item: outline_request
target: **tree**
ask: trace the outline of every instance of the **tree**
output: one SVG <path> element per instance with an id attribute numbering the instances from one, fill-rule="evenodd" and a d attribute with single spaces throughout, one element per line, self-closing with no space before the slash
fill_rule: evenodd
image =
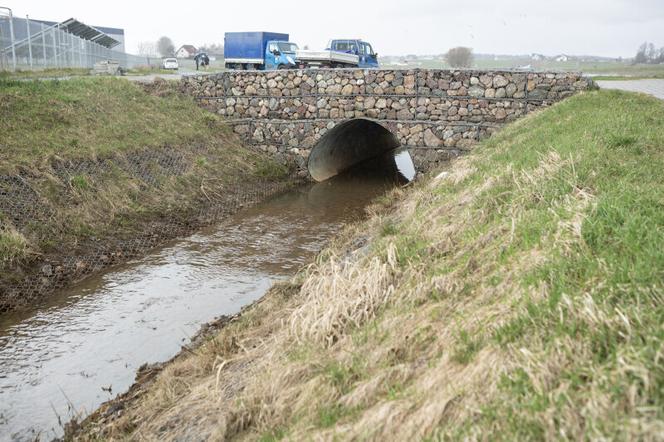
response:
<path id="1" fill-rule="evenodd" d="M 445 55 L 445 59 L 451 67 L 471 67 L 473 59 L 472 49 L 467 47 L 456 47 L 449 50 Z"/>
<path id="2" fill-rule="evenodd" d="M 204 44 L 200 46 L 199 50 L 200 52 L 204 52 L 210 55 L 223 55 L 224 53 L 224 45 L 221 43 L 212 43 L 210 44 Z"/>
<path id="3" fill-rule="evenodd" d="M 636 64 L 640 64 L 647 63 L 648 59 L 647 60 L 646 52 L 648 47 L 647 43 L 644 42 L 639 48 L 636 55 L 634 59 L 634 63 Z"/>
<path id="4" fill-rule="evenodd" d="M 143 41 L 138 43 L 138 54 L 143 56 L 150 57 L 157 57 L 157 50 L 156 43 L 154 42 Z"/>
<path id="5" fill-rule="evenodd" d="M 646 64 L 644 63 L 653 64 L 664 63 L 664 47 L 657 49 L 653 43 L 645 42 L 641 44 L 633 61 L 634 64 Z"/>
<path id="6" fill-rule="evenodd" d="M 171 57 L 175 55 L 175 47 L 172 40 L 166 36 L 162 36 L 156 43 L 157 50 L 162 57 Z"/>

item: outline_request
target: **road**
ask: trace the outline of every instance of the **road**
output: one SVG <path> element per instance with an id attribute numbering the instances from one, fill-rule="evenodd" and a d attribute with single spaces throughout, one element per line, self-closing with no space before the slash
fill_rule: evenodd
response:
<path id="1" fill-rule="evenodd" d="M 664 79 L 645 79 L 641 80 L 610 81 L 598 81 L 596 82 L 601 89 L 615 89 L 627 91 L 645 93 L 656 97 L 660 99 L 664 99 Z"/>

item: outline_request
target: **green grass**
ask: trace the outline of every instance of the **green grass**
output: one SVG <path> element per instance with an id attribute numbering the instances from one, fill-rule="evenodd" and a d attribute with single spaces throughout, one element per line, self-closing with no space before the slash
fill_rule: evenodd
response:
<path id="1" fill-rule="evenodd" d="M 31 164 L 37 159 L 55 155 L 66 157 L 75 157 L 106 154 L 138 147 L 149 148 L 159 146 L 204 143 L 227 132 L 214 115 L 196 107 L 191 99 L 173 94 L 165 99 L 146 94 L 139 86 L 121 79 L 105 78 L 82 78 L 73 80 L 28 82 L 18 81 L 0 81 L 0 131 L 3 135 L 0 156 L 0 165 Z"/>
<path id="2" fill-rule="evenodd" d="M 122 79 L 108 78 L 77 78 L 64 81 L 51 80 L 31 81 L 0 79 L 0 174 L 28 173 L 25 178 L 32 189 L 38 193 L 40 204 L 53 216 L 46 222 L 39 220 L 27 221 L 19 232 L 11 225 L 0 231 L 0 261 L 3 266 L 23 262 L 29 250 L 38 256 L 80 245 L 85 239 L 130 237 L 143 230 L 145 222 L 177 216 L 186 219 L 189 211 L 213 198 L 224 198 L 224 184 L 235 181 L 284 180 L 289 176 L 289 169 L 273 161 L 270 156 L 245 148 L 216 115 L 202 109 L 191 98 L 182 95 L 168 82 L 156 83 L 148 88 Z M 176 175 L 154 160 L 143 165 L 153 179 L 146 184 L 128 164 L 133 158 L 158 157 L 159 149 L 178 150 L 186 170 Z M 94 168 L 67 176 L 53 169 L 55 162 L 84 160 L 86 164 L 109 163 L 102 171 L 94 172 Z M 0 284 L 8 272 L 0 272 Z"/>
<path id="3" fill-rule="evenodd" d="M 507 59 L 490 60 L 480 59 L 474 61 L 472 68 L 477 69 L 513 69 L 528 65 L 537 70 L 568 71 L 578 71 L 595 76 L 602 80 L 648 78 L 664 78 L 664 65 L 632 65 L 631 63 L 614 61 L 610 62 L 580 62 L 572 60 L 567 62 L 545 61 L 534 61 L 529 58 L 511 58 Z M 449 69 L 450 67 L 444 60 L 422 60 L 413 62 L 407 66 L 383 64 L 382 68 L 406 69 L 411 68 L 434 69 Z"/>
<path id="4" fill-rule="evenodd" d="M 37 70 L 18 70 L 14 72 L 8 71 L 0 71 L 0 80 L 6 80 L 19 79 L 23 80 L 34 79 L 47 79 L 52 78 L 73 77 L 86 76 L 90 75 L 90 69 L 80 68 L 47 68 L 49 69 Z"/>
<path id="5" fill-rule="evenodd" d="M 28 251 L 28 244 L 25 238 L 19 233 L 13 230 L 9 230 L 4 226 L 0 224 L 0 266 L 10 265 L 25 259 Z"/>
<path id="6" fill-rule="evenodd" d="M 664 365 L 658 357 L 664 344 L 664 173 L 664 102 L 627 92 L 589 92 L 568 100 L 530 119 L 527 123 L 513 125 L 486 143 L 478 153 L 475 165 L 481 178 L 483 171 L 512 170 L 479 198 L 476 207 L 490 207 L 489 224 L 495 228 L 516 211 L 520 215 L 511 244 L 503 250 L 501 259 L 541 248 L 548 258 L 532 270 L 522 273 L 518 284 L 533 294 L 545 287 L 547 297 L 526 297 L 520 304 L 517 315 L 495 329 L 493 338 L 503 349 L 524 348 L 536 353 L 541 362 L 561 351 L 570 351 L 568 363 L 542 388 L 540 377 L 551 373 L 526 372 L 519 368 L 503 376 L 498 395 L 485 405 L 474 424 L 477 428 L 502 428 L 500 439 L 541 439 L 552 425 L 543 416 L 585 415 L 586 425 L 579 430 L 585 435 L 622 435 L 628 420 L 648 421 L 636 408 L 628 412 L 630 400 L 653 410 L 652 418 L 664 419 Z M 531 174 L 544 157 L 553 152 L 566 164 L 541 181 L 518 185 L 512 177 L 523 172 Z M 467 334 L 462 334 L 455 359 L 470 364 L 477 345 Z M 593 202 L 579 213 L 565 208 L 571 195 L 581 191 L 593 196 Z M 570 222 L 577 216 L 580 223 L 579 237 L 556 241 L 561 222 Z M 591 397 L 611 401 L 609 409 L 585 410 Z M 449 196 L 474 184 L 472 178 L 457 188 L 440 189 Z M 472 427 L 460 426 L 455 438 L 472 433 Z M 571 424 L 558 419 L 553 425 L 561 429 Z M 583 313 L 589 307 L 596 313 Z"/>

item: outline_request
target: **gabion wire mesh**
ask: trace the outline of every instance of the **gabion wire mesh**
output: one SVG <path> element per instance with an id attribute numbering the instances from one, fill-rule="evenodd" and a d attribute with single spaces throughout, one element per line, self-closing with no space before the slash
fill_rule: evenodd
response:
<path id="1" fill-rule="evenodd" d="M 185 213 L 166 215 L 146 223 L 140 231 L 128 238 L 122 237 L 89 238 L 82 241 L 74 248 L 36 257 L 19 265 L 0 262 L 0 312 L 10 311 L 30 305 L 51 293 L 104 268 L 138 257 L 167 240 L 187 234 L 202 226 L 211 224 L 243 207 L 259 202 L 269 196 L 286 190 L 293 185 L 293 181 L 255 180 L 243 180 L 239 178 L 230 184 L 226 178 L 223 185 L 205 192 L 203 188 Z M 136 152 L 129 156 L 108 159 L 83 159 L 76 161 L 57 160 L 52 162 L 48 173 L 61 183 L 68 183 L 75 176 L 98 177 L 118 169 L 139 184 L 142 191 L 147 192 L 158 189 L 164 178 L 181 176 L 190 171 L 193 162 L 191 153 L 172 148 Z M 56 235 L 65 233 L 70 228 L 58 220 L 51 203 L 32 185 L 36 177 L 20 173 L 13 175 L 0 175 L 0 229 L 11 225 L 18 233 L 35 224 L 49 227 L 49 231 Z M 205 150 L 198 150 L 195 155 L 205 155 Z"/>

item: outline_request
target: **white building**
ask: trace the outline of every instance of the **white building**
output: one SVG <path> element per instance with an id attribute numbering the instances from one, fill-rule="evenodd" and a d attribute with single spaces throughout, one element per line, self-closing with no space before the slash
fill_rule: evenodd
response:
<path id="1" fill-rule="evenodd" d="M 175 54 L 176 58 L 185 59 L 189 58 L 193 58 L 196 54 L 197 53 L 197 49 L 192 45 L 182 45 L 176 52 Z"/>

